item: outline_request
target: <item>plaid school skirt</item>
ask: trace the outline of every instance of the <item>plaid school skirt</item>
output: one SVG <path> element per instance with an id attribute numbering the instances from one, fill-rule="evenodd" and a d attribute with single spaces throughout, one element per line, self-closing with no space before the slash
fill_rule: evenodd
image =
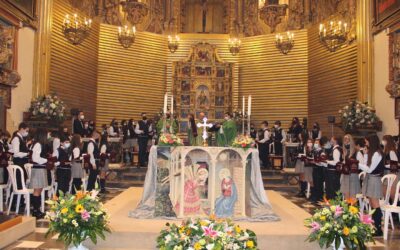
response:
<path id="1" fill-rule="evenodd" d="M 371 198 L 374 198 L 378 199 L 382 197 L 382 187 L 381 176 L 375 176 L 368 174 L 367 174 L 364 181 L 363 182 L 362 192 L 364 196 Z"/>

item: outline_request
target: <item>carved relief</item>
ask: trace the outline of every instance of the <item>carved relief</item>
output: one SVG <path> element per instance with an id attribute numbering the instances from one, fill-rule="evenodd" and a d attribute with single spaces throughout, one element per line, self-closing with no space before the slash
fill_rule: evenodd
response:
<path id="1" fill-rule="evenodd" d="M 152 4 L 150 22 L 147 28 L 147 31 L 155 33 L 162 34 L 164 29 L 163 25 L 164 21 L 164 7 L 161 0 L 154 0 Z"/>
<path id="2" fill-rule="evenodd" d="M 260 35 L 262 34 L 262 30 L 259 23 L 258 14 L 258 1 L 256 0 L 249 0 L 245 2 L 245 6 L 244 25 L 244 32 L 245 36 L 253 36 Z"/>
<path id="3" fill-rule="evenodd" d="M 101 6 L 103 8 L 102 9 L 98 11 L 101 13 L 101 21 L 107 24 L 117 25 L 121 25 L 121 19 L 122 21 L 120 10 L 119 8 L 120 6 L 119 0 L 104 0 Z"/>
<path id="4" fill-rule="evenodd" d="M 289 9 L 288 18 L 289 16 L 288 25 L 288 29 L 295 30 L 299 29 L 303 29 L 305 24 L 305 16 L 304 1 L 300 0 L 290 0 L 289 3 Z"/>
<path id="5" fill-rule="evenodd" d="M 400 97 L 400 32 L 393 32 L 392 34 L 391 32 L 389 39 L 389 43 L 391 48 L 390 53 L 391 53 L 389 57 L 390 61 L 389 63 L 390 67 L 390 83 L 386 86 L 386 90 L 390 95 L 391 97 L 396 98 Z"/>

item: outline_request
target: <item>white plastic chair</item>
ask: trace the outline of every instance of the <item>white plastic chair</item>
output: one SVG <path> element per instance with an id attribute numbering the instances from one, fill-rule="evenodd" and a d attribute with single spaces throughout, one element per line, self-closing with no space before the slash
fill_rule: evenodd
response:
<path id="1" fill-rule="evenodd" d="M 3 212 L 3 195 L 5 189 L 6 191 L 7 185 L 8 184 L 0 184 L 0 212 Z"/>
<path id="2" fill-rule="evenodd" d="M 54 189 L 55 183 L 55 177 L 54 170 L 51 170 L 51 181 L 50 185 L 44 188 L 43 189 L 41 193 L 41 212 L 44 213 L 45 205 L 45 196 L 46 190 L 48 195 L 47 196 L 49 199 L 53 197 L 54 194 L 55 196 L 56 189 Z"/>
<path id="3" fill-rule="evenodd" d="M 11 170 L 10 165 L 12 165 L 12 163 L 9 163 L 8 168 L 7 166 L 8 176 L 9 176 L 7 185 L 6 190 L 6 199 L 5 201 L 7 206 L 10 198 L 12 186 L 12 180 L 10 176 L 12 175 L 12 171 Z"/>
<path id="4" fill-rule="evenodd" d="M 27 173 L 27 177 L 26 184 L 28 185 L 30 183 L 31 177 L 31 171 L 33 166 L 34 165 L 30 163 L 26 163 L 25 165 L 24 163 L 24 167 Z"/>
<path id="5" fill-rule="evenodd" d="M 389 219 L 392 219 L 392 213 L 398 213 L 400 217 L 400 206 L 397 205 L 399 200 L 400 184 L 400 182 L 398 182 L 396 186 L 396 192 L 394 200 L 392 204 L 388 204 L 381 207 L 382 211 L 384 211 L 384 240 L 387 240 L 388 235 Z"/>
<path id="6" fill-rule="evenodd" d="M 370 208 L 370 207 L 368 198 L 364 196 L 362 192 L 357 194 L 356 195 L 356 200 L 357 198 L 360 206 L 360 211 L 366 211 L 368 214 L 371 209 Z M 366 176 L 366 172 L 360 172 L 358 176 L 360 181 L 364 181 L 364 180 Z"/>
<path id="7" fill-rule="evenodd" d="M 26 205 L 25 207 L 27 215 L 28 217 L 30 214 L 30 195 L 33 194 L 33 189 L 30 189 L 26 188 L 26 184 L 24 178 L 24 173 L 22 168 L 16 165 L 10 165 L 9 167 L 11 170 L 11 175 L 8 177 L 11 178 L 13 190 L 11 194 L 11 198 L 9 204 L 7 214 L 9 215 L 11 208 L 14 196 L 17 195 L 17 202 L 16 211 L 15 211 L 18 215 L 21 196 L 22 195 L 24 195 Z M 20 179 L 22 188 L 18 190 L 17 179 L 16 181 L 17 175 L 17 171 L 21 172 L 20 173 Z"/>
<path id="8" fill-rule="evenodd" d="M 383 207 L 387 205 L 390 205 L 390 196 L 393 185 L 397 177 L 397 175 L 393 174 L 388 174 L 384 176 L 380 179 L 383 185 L 386 181 L 386 190 L 384 199 L 380 199 L 379 201 L 380 207 Z M 395 229 L 394 226 L 392 215 L 390 213 L 390 222 L 393 230 Z M 382 211 L 384 214 L 385 217 L 385 212 L 383 208 Z"/>

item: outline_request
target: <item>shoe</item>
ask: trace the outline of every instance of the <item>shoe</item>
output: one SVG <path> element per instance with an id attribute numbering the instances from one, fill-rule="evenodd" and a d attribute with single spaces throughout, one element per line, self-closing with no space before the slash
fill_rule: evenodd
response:
<path id="1" fill-rule="evenodd" d="M 383 235 L 383 231 L 381 230 L 376 230 L 373 236 L 374 237 L 382 237 Z"/>
<path id="2" fill-rule="evenodd" d="M 299 192 L 296 196 L 296 197 L 301 198 L 306 198 L 306 194 L 303 192 Z"/>
<path id="3" fill-rule="evenodd" d="M 41 219 L 45 217 L 45 214 L 40 211 L 33 211 L 32 214 L 32 216 L 36 217 L 36 219 Z"/>

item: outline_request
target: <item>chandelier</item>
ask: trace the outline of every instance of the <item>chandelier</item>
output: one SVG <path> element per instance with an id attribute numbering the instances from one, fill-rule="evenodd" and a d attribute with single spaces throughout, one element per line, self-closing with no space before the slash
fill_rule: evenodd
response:
<path id="1" fill-rule="evenodd" d="M 121 1 L 122 9 L 127 15 L 127 19 L 132 25 L 136 25 L 142 23 L 144 19 L 148 14 L 149 13 L 149 9 L 147 5 L 143 2 L 140 0 L 124 0 L 126 1 Z"/>
<path id="2" fill-rule="evenodd" d="M 343 46 L 349 42 L 348 39 L 348 35 L 349 31 L 347 23 L 340 21 L 336 22 L 332 21 L 331 20 L 328 27 L 321 23 L 319 29 L 319 35 L 321 43 L 331 52 L 334 52 L 339 48 Z"/>
<path id="3" fill-rule="evenodd" d="M 235 56 L 240 52 L 241 42 L 241 40 L 237 38 L 229 38 L 228 42 L 229 46 L 229 50 L 232 55 Z"/>
<path id="4" fill-rule="evenodd" d="M 172 36 L 168 36 L 168 48 L 171 53 L 174 53 L 179 47 L 179 43 L 180 39 L 179 36 L 176 35 L 174 38 Z"/>
<path id="5" fill-rule="evenodd" d="M 279 4 L 279 0 L 262 0 L 260 3 L 260 17 L 264 22 L 267 25 L 271 28 L 271 33 L 275 32 L 276 26 L 281 23 L 281 17 L 286 15 L 286 11 L 289 5 L 285 4 Z"/>
<path id="6" fill-rule="evenodd" d="M 67 40 L 74 45 L 78 45 L 82 43 L 84 39 L 88 37 L 90 33 L 92 20 L 85 17 L 83 21 L 79 19 L 77 14 L 74 14 L 72 19 L 71 20 L 70 15 L 67 14 L 64 19 L 62 26 L 62 32 Z"/>
<path id="7" fill-rule="evenodd" d="M 127 25 L 123 26 L 125 27 L 118 27 L 118 39 L 121 45 L 125 48 L 129 48 L 134 43 L 136 35 L 136 29 L 134 25 L 131 29 L 127 27 L 129 26 Z"/>
<path id="8" fill-rule="evenodd" d="M 288 54 L 288 53 L 294 46 L 294 34 L 291 32 L 287 32 L 286 37 L 282 36 L 284 35 L 278 34 L 277 33 L 276 38 L 275 42 L 276 48 L 280 50 L 282 54 Z"/>

